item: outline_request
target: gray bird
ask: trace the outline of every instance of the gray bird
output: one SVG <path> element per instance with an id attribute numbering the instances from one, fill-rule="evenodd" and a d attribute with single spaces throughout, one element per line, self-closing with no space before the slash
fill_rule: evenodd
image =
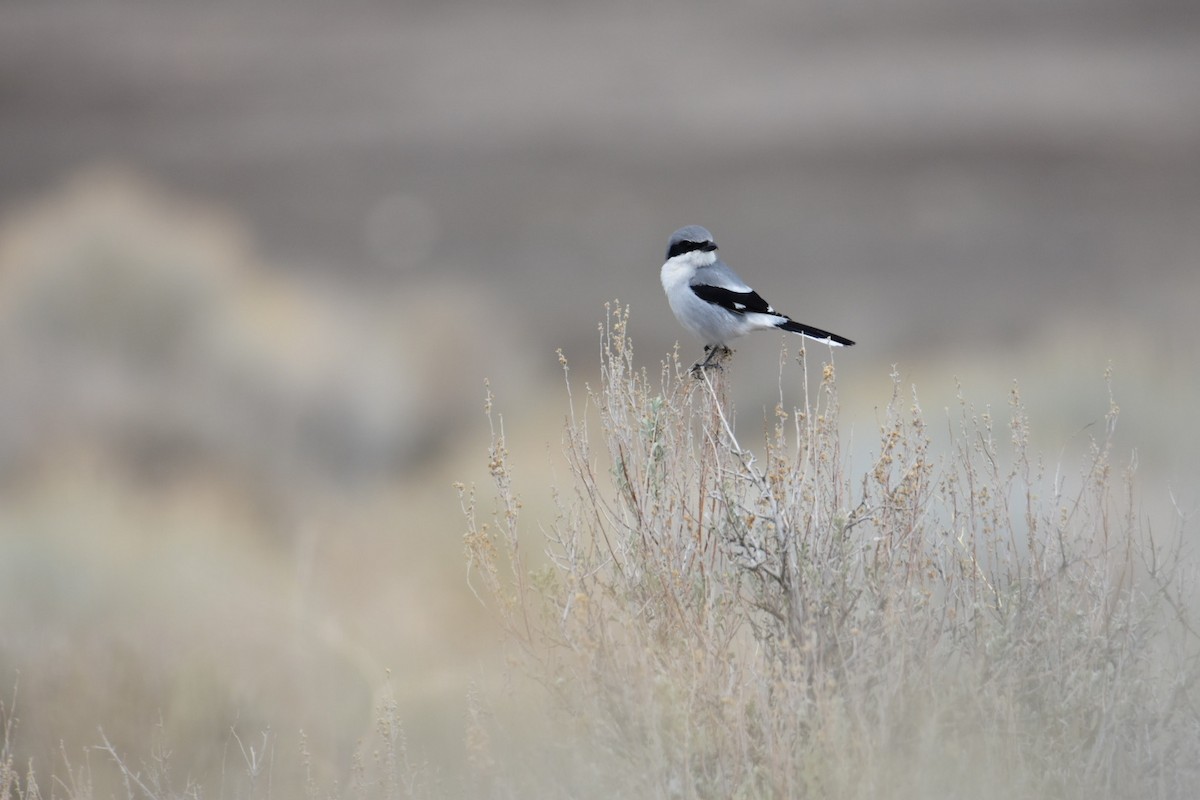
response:
<path id="1" fill-rule="evenodd" d="M 855 345 L 854 341 L 827 331 L 797 322 L 775 310 L 719 258 L 712 234 L 705 228 L 693 225 L 680 228 L 671 235 L 660 277 L 671 308 L 682 326 L 705 343 L 706 358 L 692 367 L 694 371 L 709 367 L 715 357 L 729 355 L 728 342 L 753 331 L 775 328 L 805 336 L 832 346 Z"/>

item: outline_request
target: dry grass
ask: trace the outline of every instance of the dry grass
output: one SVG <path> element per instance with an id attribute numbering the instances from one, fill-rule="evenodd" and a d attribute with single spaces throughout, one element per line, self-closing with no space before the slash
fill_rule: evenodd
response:
<path id="1" fill-rule="evenodd" d="M 552 753 L 517 772 L 499 769 L 496 796 L 551 792 L 566 796 L 906 798 L 957 797 L 1188 797 L 1200 779 L 1197 636 L 1186 610 L 1193 572 L 1185 567 L 1175 534 L 1156 537 L 1139 523 L 1132 494 L 1133 466 L 1118 468 L 1110 443 L 1119 410 L 1113 402 L 1078 472 L 1049 471 L 1029 449 L 1027 413 L 1014 386 L 1006 420 L 973 409 L 964 399 L 950 421 L 952 446 L 935 454 L 920 404 L 896 382 L 870 466 L 852 471 L 841 439 L 834 366 L 825 363 L 818 386 L 809 386 L 802 352 L 800 407 L 787 397 L 793 369 L 781 364 L 779 406 L 756 455 L 739 440 L 720 371 L 692 381 L 675 359 L 654 376 L 635 368 L 623 311 L 616 310 L 605 325 L 601 386 L 573 399 L 563 441 L 571 475 L 559 496 L 559 516 L 545 531 L 549 566 L 531 569 L 501 421 L 495 415 L 490 466 L 499 503 L 490 523 L 477 519 L 474 494 L 464 493 L 472 581 L 518 647 L 521 669 L 541 684 L 550 700 Z"/>
<path id="2" fill-rule="evenodd" d="M 695 380 L 674 357 L 656 375 L 635 367 L 623 309 L 605 319 L 600 384 L 579 393 L 563 360 L 570 403 L 562 442 L 568 472 L 556 482 L 558 515 L 539 532 L 525 532 L 502 420 L 488 399 L 495 508 L 480 514 L 473 490 L 462 487 L 470 586 L 492 611 L 513 647 L 508 696 L 472 691 L 462 723 L 466 754 L 461 774 L 445 775 L 408 742 L 391 686 L 376 698 L 377 724 L 340 765 L 327 764 L 329 747 L 309 745 L 324 734 L 228 720 L 215 784 L 188 772 L 194 753 L 173 753 L 170 727 L 160 726 L 141 753 L 101 730 L 82 755 L 64 748 L 57 764 L 35 766 L 17 757 L 20 728 L 10 699 L 0 711 L 0 798 L 258 798 L 615 797 L 826 798 L 1185 798 L 1200 779 L 1199 638 L 1193 621 L 1195 564 L 1182 553 L 1182 530 L 1154 534 L 1138 519 L 1133 464 L 1120 468 L 1111 443 L 1119 409 L 1112 403 L 1080 467 L 1047 467 L 1030 451 L 1027 414 L 1016 387 L 1003 420 L 962 400 L 947 421 L 949 445 L 934 445 L 925 413 L 897 378 L 868 465 L 853 467 L 843 438 L 834 365 L 824 363 L 813 386 L 803 351 L 796 366 L 781 358 L 779 403 L 752 448 L 734 417 L 725 389 L 736 367 Z"/>
<path id="3" fill-rule="evenodd" d="M 240 225 L 226 214 L 118 170 L 101 170 L 74 177 L 35 202 L 10 205 L 0 219 L 0 697 L 8 701 L 0 721 L 13 721 L 7 752 L 22 778 L 59 797 L 123 796 L 125 779 L 106 752 L 99 732 L 145 782 L 152 769 L 172 795 L 195 785 L 208 797 L 301 797 L 306 767 L 322 787 L 346 781 L 358 740 L 372 728 L 386 667 L 394 674 L 397 700 L 422 754 L 453 769 L 462 756 L 460 711 L 485 617 L 462 584 L 457 515 L 439 442 L 477 408 L 455 381 L 476 387 L 478 364 L 456 358 L 455 337 L 438 340 L 447 366 L 432 370 L 433 355 L 412 358 L 405 305 L 445 307 L 423 287 L 407 285 L 401 302 L 380 295 L 370 304 L 261 260 Z M 272 760 L 242 769 L 241 741 L 258 749 L 269 728 Z M 297 741 L 305 730 L 307 758 Z"/>

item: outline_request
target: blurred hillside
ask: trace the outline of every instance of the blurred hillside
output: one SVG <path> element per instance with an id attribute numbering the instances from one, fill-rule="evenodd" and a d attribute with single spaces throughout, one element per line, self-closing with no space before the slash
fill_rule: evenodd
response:
<path id="1" fill-rule="evenodd" d="M 1169 488 L 1186 512 L 1200 502 L 1200 366 L 1193 345 L 1200 279 L 1200 6 L 1186 2 L 771 2 L 731 5 L 368 2 L 150 4 L 69 2 L 4 4 L 0 16 L 0 690 L 18 671 L 23 753 L 53 764 L 57 747 L 93 744 L 101 723 L 117 745 L 137 753 L 155 724 L 196 758 L 196 775 L 217 771 L 235 718 L 242 732 L 308 730 L 333 776 L 372 721 L 370 709 L 390 668 L 401 712 L 438 764 L 460 764 L 466 685 L 494 666 L 494 635 L 465 585 L 453 481 L 484 474 L 483 379 L 498 392 L 536 517 L 564 409 L 556 347 L 585 378 L 598 367 L 596 326 L 606 300 L 628 301 L 638 358 L 652 368 L 682 333 L 666 310 L 657 273 L 668 233 L 687 222 L 712 228 L 728 261 L 788 313 L 861 342 L 836 356 L 847 423 L 871 432 L 895 363 L 929 410 L 951 405 L 958 375 L 971 402 L 1001 404 L 1017 378 L 1050 462 L 1107 410 L 1102 372 L 1113 364 L 1123 447 L 1138 450 L 1146 513 L 1172 524 Z M 778 339 L 765 335 L 739 344 L 736 397 L 742 423 L 754 429 L 777 395 Z M 700 346 L 681 340 L 684 361 Z"/>

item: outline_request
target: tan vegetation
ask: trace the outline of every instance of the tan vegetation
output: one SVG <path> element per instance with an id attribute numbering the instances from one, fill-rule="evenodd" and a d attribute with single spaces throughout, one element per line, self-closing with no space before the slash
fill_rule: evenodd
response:
<path id="1" fill-rule="evenodd" d="M 673 357 L 657 371 L 636 368 L 624 308 L 605 319 L 598 383 L 582 391 L 570 370 L 555 512 L 541 507 L 536 459 L 554 392 L 528 392 L 508 430 L 489 402 L 494 505 L 466 488 L 468 582 L 463 582 L 450 481 L 465 474 L 461 453 L 432 457 L 421 437 L 460 426 L 484 357 L 469 358 L 469 331 L 435 353 L 413 354 L 386 301 L 367 310 L 258 262 L 235 224 L 125 176 L 96 172 L 8 221 L 0 239 L 0 668 L 13 689 L 3 694 L 0 797 L 791 797 L 1188 797 L 1200 762 L 1194 554 L 1183 549 L 1185 529 L 1150 528 L 1136 492 L 1136 461 L 1114 445 L 1118 410 L 1111 400 L 1083 456 L 1042 463 L 1018 389 L 1004 414 L 973 408 L 964 389 L 950 416 L 929 415 L 901 381 L 867 437 L 840 411 L 835 365 L 781 357 L 775 414 L 763 424 L 734 414 L 732 397 L 746 360 L 694 381 Z M 501 635 L 512 660 L 499 670 L 492 640 Z M 489 627 L 470 590 L 500 624 Z M 396 478 L 419 464 L 420 482 Z"/>
<path id="2" fill-rule="evenodd" d="M 574 401 L 564 439 L 572 477 L 560 494 L 558 519 L 546 532 L 550 565 L 531 572 L 499 418 L 490 461 L 499 507 L 491 522 L 478 521 L 474 496 L 466 495 L 474 586 L 489 600 L 522 656 L 522 668 L 544 685 L 554 715 L 552 756 L 537 761 L 533 774 L 509 775 L 511 796 L 528 796 L 557 785 L 565 796 L 905 798 L 960 797 L 1187 797 L 1196 784 L 1200 750 L 1195 629 L 1183 608 L 1192 574 L 1179 559 L 1178 539 L 1142 529 L 1130 493 L 1132 469 L 1117 466 L 1108 441 L 1119 413 L 1114 401 L 1078 474 L 1049 471 L 1029 450 L 1026 411 L 1014 386 L 1006 420 L 959 405 L 948 452 L 932 453 L 923 409 L 896 381 L 872 465 L 852 473 L 841 442 L 834 365 L 824 364 L 818 386 L 804 386 L 796 409 L 788 395 L 795 368 L 783 363 L 776 416 L 757 454 L 738 440 L 720 371 L 691 381 L 675 361 L 654 377 L 635 368 L 623 311 L 616 310 L 606 326 L 602 384 Z"/>

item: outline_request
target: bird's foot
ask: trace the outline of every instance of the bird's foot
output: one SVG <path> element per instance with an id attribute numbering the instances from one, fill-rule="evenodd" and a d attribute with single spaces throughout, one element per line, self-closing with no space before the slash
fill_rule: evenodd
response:
<path id="1" fill-rule="evenodd" d="M 723 345 L 715 346 L 705 345 L 706 358 L 701 361 L 696 362 L 692 367 L 690 371 L 693 376 L 697 378 L 702 377 L 704 370 L 709 369 L 723 370 L 723 361 L 729 360 L 733 353 L 731 349 Z"/>

